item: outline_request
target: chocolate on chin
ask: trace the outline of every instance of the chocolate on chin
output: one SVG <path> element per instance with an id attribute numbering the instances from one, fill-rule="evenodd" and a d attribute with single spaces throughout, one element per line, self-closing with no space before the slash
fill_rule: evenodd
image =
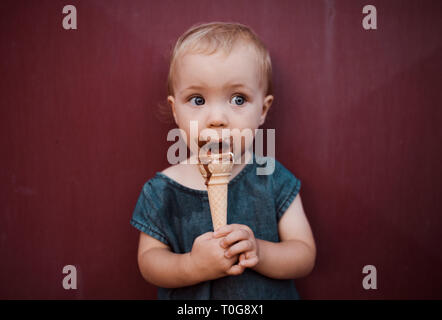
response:
<path id="1" fill-rule="evenodd" d="M 198 145 L 199 149 L 198 154 L 198 162 L 201 173 L 205 179 L 206 186 L 208 186 L 211 177 L 215 170 L 217 172 L 221 171 L 225 172 L 230 171 L 233 163 L 233 137 L 227 138 L 225 139 L 211 140 L 209 136 L 207 140 L 208 141 L 198 140 Z M 213 166 L 216 164 L 225 164 L 228 166 Z M 213 164 L 209 167 L 209 164 Z"/>
<path id="2" fill-rule="evenodd" d="M 209 136 L 206 141 L 198 139 L 199 154 L 207 155 L 211 155 L 212 153 L 219 154 L 227 153 L 232 152 L 233 154 L 233 137 L 231 136 L 227 138 L 223 139 L 212 140 L 210 136 Z"/>

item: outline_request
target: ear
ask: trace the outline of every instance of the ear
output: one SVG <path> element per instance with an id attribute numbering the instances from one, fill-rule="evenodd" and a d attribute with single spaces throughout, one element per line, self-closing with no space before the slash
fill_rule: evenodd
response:
<path id="1" fill-rule="evenodd" d="M 267 114 L 272 104 L 274 99 L 273 95 L 267 95 L 264 100 L 263 106 L 262 113 L 260 117 L 260 125 L 264 124 Z"/>
<path id="2" fill-rule="evenodd" d="M 175 100 L 173 96 L 169 95 L 167 98 L 167 100 L 171 107 L 173 116 L 176 124 L 178 125 L 176 112 L 175 107 Z"/>

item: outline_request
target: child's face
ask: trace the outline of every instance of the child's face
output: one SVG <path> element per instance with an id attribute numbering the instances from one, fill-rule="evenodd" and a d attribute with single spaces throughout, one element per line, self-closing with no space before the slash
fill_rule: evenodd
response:
<path id="1" fill-rule="evenodd" d="M 176 96 L 169 96 L 168 100 L 171 105 L 175 121 L 180 129 L 184 130 L 190 138 L 190 121 L 197 121 L 199 133 L 206 128 L 215 129 L 221 138 L 221 129 L 251 129 L 253 133 L 264 121 L 274 97 L 270 95 L 265 96 L 263 83 L 260 83 L 260 72 L 254 51 L 246 45 L 238 44 L 227 57 L 221 51 L 211 55 L 189 53 L 182 56 L 176 64 L 174 90 Z M 245 146 L 246 149 L 251 146 Z"/>

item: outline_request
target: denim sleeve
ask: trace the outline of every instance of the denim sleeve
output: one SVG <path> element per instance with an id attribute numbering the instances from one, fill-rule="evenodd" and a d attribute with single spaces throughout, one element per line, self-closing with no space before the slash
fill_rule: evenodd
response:
<path id="1" fill-rule="evenodd" d="M 137 201 L 130 223 L 134 227 L 139 230 L 168 245 L 170 245 L 165 233 L 161 227 L 164 223 L 161 223 L 162 216 L 161 214 L 163 209 L 159 198 L 158 200 L 156 195 L 158 191 L 152 186 L 152 182 L 148 181 L 143 187 L 140 195 Z"/>
<path id="2" fill-rule="evenodd" d="M 287 169 L 280 163 L 276 161 L 273 184 L 274 188 L 275 200 L 276 213 L 278 221 L 289 207 L 299 192 L 301 187 L 301 181 L 297 178 Z"/>

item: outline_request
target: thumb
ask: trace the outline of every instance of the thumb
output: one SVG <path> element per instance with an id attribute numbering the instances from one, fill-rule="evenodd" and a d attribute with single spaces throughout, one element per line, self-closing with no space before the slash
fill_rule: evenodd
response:
<path id="1" fill-rule="evenodd" d="M 226 274 L 234 276 L 239 275 L 243 273 L 245 269 L 246 268 L 237 264 L 236 264 L 232 266 L 231 266 L 229 270 L 227 270 Z"/>

